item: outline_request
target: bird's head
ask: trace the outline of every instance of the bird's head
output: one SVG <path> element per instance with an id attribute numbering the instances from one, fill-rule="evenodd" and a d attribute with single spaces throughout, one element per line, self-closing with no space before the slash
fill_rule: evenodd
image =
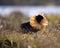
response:
<path id="1" fill-rule="evenodd" d="M 45 14 L 43 13 L 41 13 L 36 16 L 32 16 L 30 19 L 30 25 L 34 28 L 39 30 L 46 27 L 48 25 L 48 21 Z"/>

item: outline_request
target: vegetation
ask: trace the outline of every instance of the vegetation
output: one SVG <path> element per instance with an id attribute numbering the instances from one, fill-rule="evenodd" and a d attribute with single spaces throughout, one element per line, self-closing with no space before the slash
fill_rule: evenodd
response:
<path id="1" fill-rule="evenodd" d="M 60 48 L 60 15 L 48 15 L 47 18 L 49 22 L 49 24 L 46 29 L 42 35 L 39 34 L 41 33 L 36 33 L 28 34 L 30 33 L 26 34 L 23 34 L 20 30 L 20 24 L 25 21 L 29 20 L 29 17 L 23 15 L 22 13 L 18 12 L 14 12 L 7 17 L 0 16 L 1 17 L 0 20 L 0 48 Z"/>

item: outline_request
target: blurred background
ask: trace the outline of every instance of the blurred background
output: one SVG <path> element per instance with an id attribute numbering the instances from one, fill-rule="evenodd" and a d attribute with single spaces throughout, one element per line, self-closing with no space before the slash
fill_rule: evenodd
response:
<path id="1" fill-rule="evenodd" d="M 28 16 L 31 16 L 37 14 L 41 12 L 45 12 L 47 14 L 60 14 L 60 0 L 0 0 L 0 14 L 6 15 L 13 11 L 17 11 L 24 12 L 22 13 Z"/>
<path id="2" fill-rule="evenodd" d="M 40 5 L 38 6 L 43 5 L 60 5 L 60 0 L 0 0 L 0 5 L 24 5 L 22 6 L 26 5 L 30 6 L 31 5 L 35 5 L 33 6 Z"/>
<path id="3" fill-rule="evenodd" d="M 60 0 L 0 0 L 0 48 L 60 48 Z M 46 29 L 42 35 L 40 30 L 38 33 L 38 36 L 36 33 L 28 34 L 23 34 L 20 27 L 21 24 L 26 22 L 29 21 L 31 16 L 36 15 L 40 13 L 43 12 L 46 14 L 46 18 L 47 18 L 49 23 Z"/>

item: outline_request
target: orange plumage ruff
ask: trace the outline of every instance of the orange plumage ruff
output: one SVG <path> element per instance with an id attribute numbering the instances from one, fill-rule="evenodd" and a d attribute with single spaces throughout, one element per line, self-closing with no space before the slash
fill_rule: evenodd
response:
<path id="1" fill-rule="evenodd" d="M 42 13 L 36 16 L 32 16 L 30 19 L 30 21 L 25 23 L 21 24 L 21 26 L 20 26 L 22 31 L 25 33 L 34 32 L 40 31 L 41 29 L 45 29 L 48 24 L 48 21 L 44 13 Z"/>

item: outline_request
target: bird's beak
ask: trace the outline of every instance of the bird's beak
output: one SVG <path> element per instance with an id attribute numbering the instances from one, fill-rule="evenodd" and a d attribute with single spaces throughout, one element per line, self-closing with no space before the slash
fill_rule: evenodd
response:
<path id="1" fill-rule="evenodd" d="M 47 23 L 43 23 L 44 27 L 45 26 L 49 25 Z"/>

